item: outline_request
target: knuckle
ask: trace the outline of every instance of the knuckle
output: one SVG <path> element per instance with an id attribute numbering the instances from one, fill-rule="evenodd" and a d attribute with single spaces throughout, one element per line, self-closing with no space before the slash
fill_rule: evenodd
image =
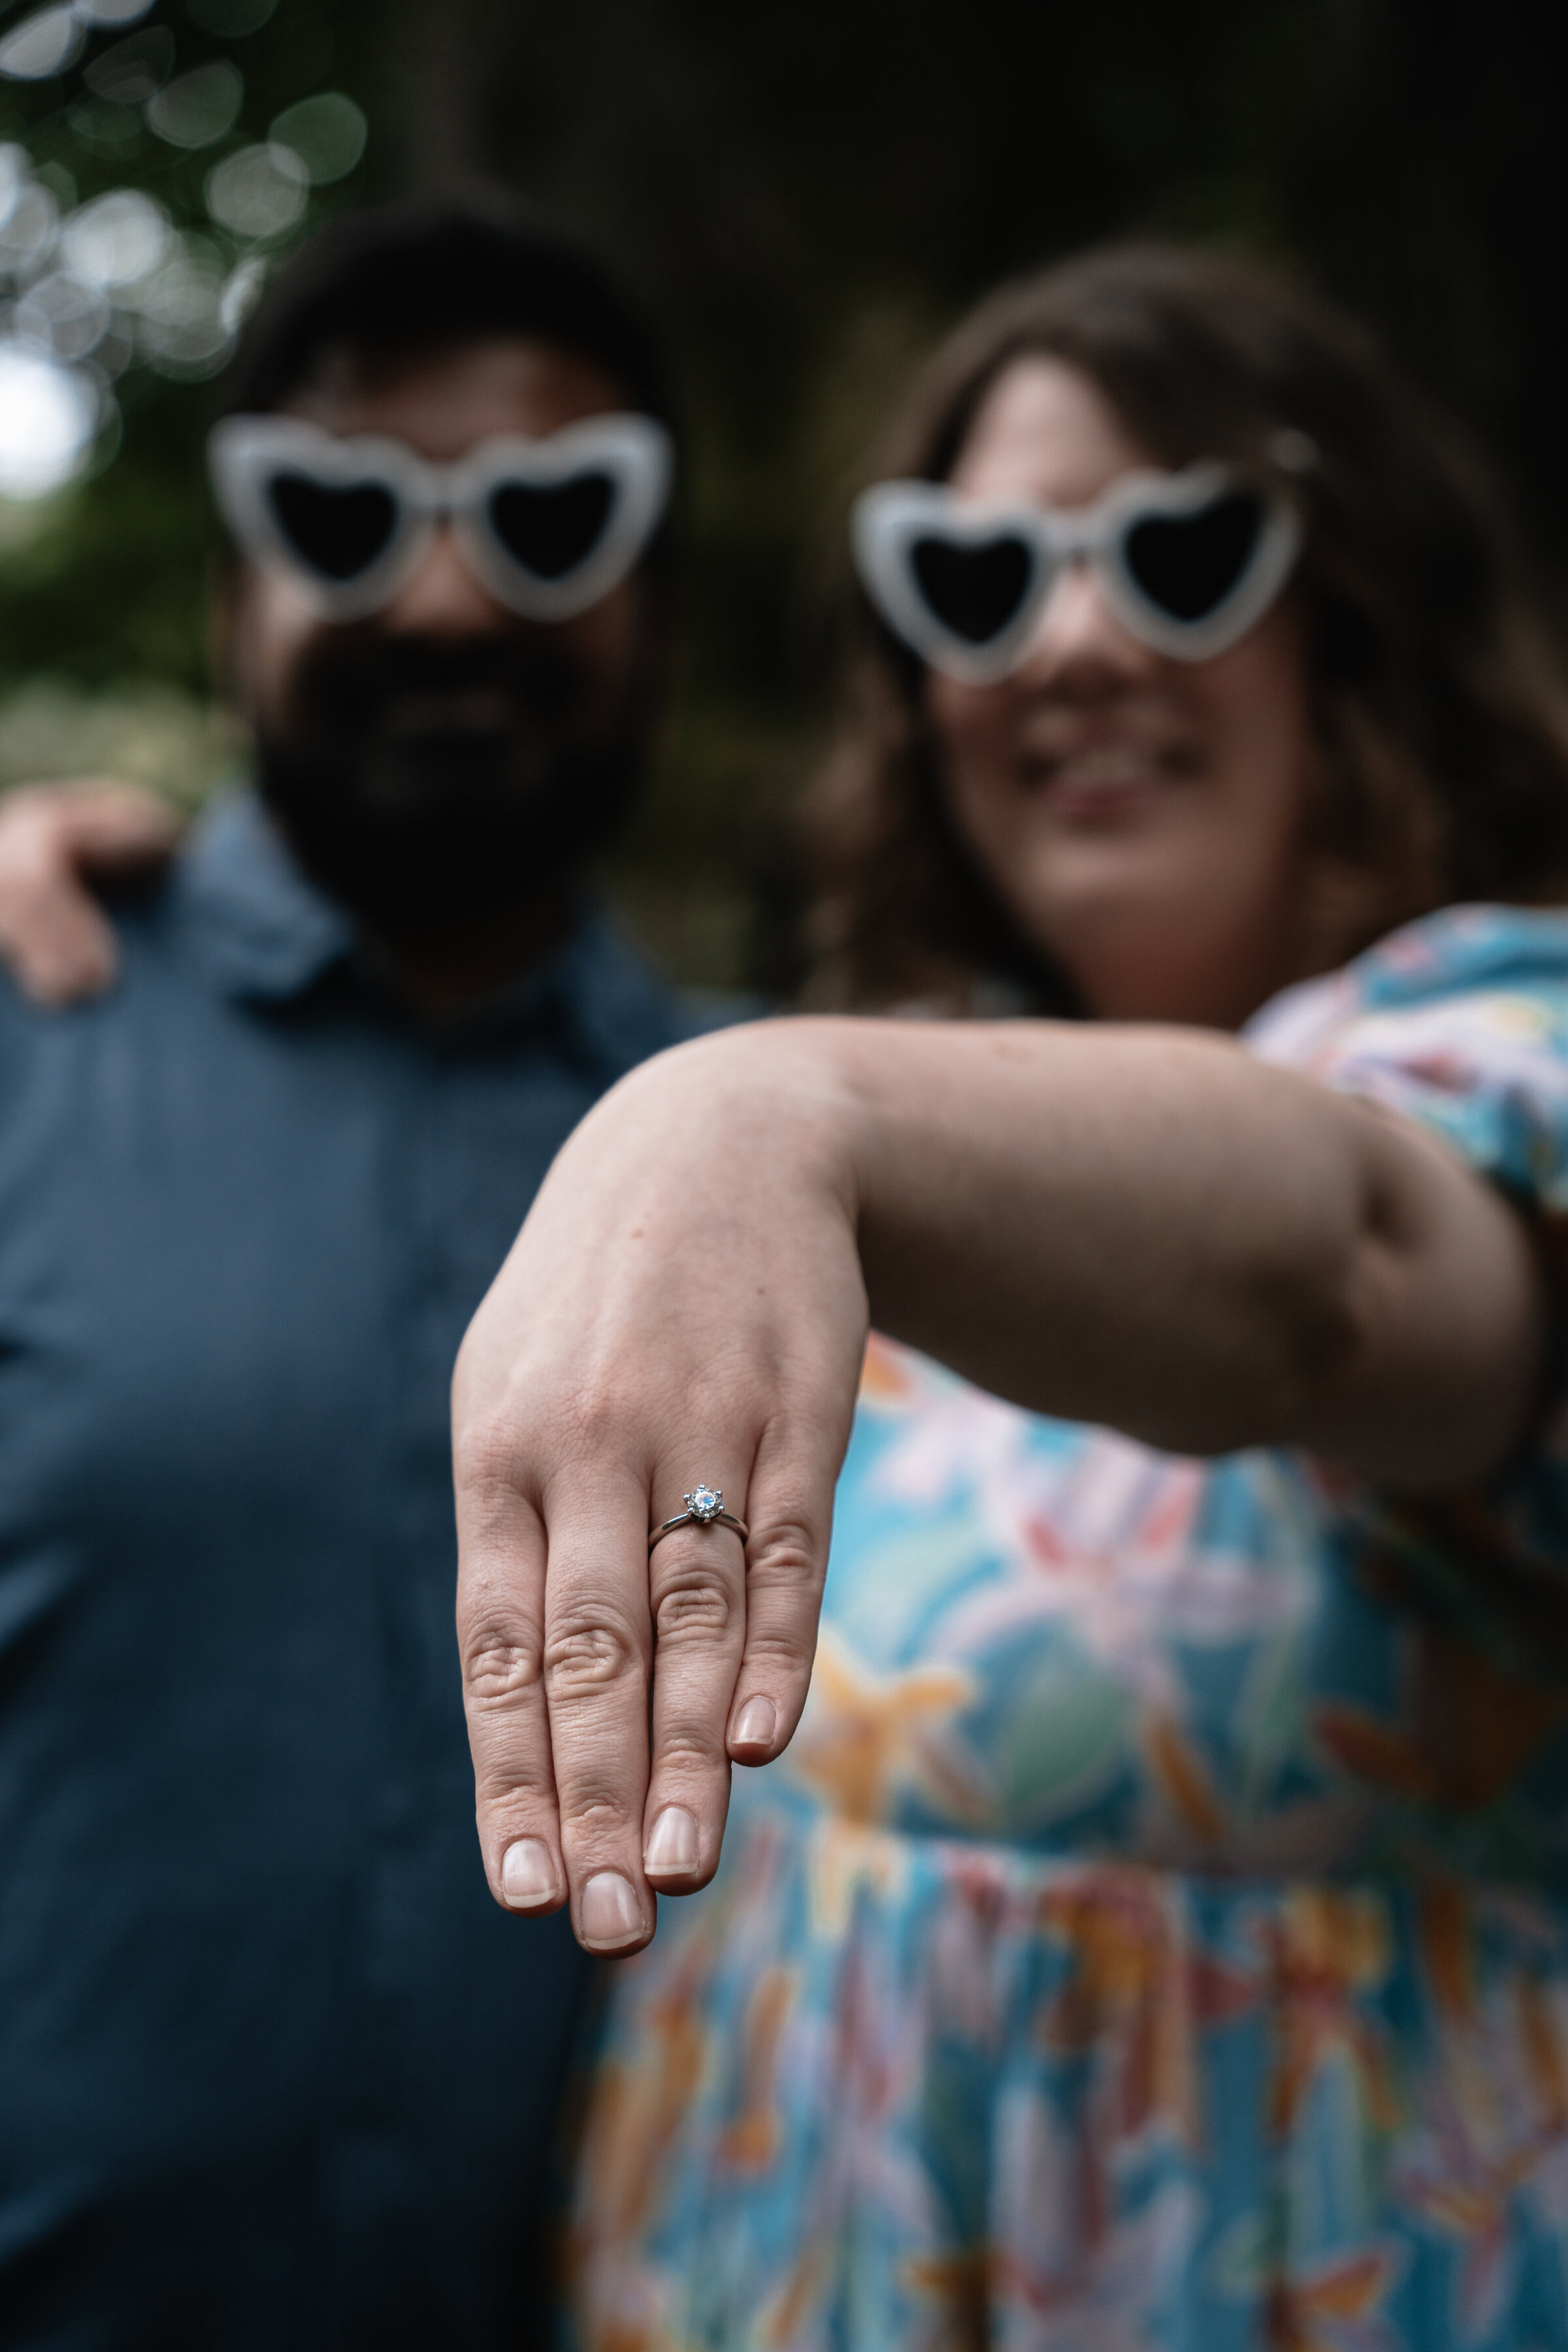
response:
<path id="1" fill-rule="evenodd" d="M 514 1491 L 518 1483 L 520 1448 L 517 1433 L 510 1420 L 495 1415 L 467 1420 L 454 1436 L 454 1467 L 458 1483 L 475 1498 L 492 1493 Z"/>
<path id="2" fill-rule="evenodd" d="M 503 1759 L 497 1762 L 479 1765 L 476 1769 L 476 1801 L 481 1811 L 513 1820 L 536 1815 L 542 1806 L 548 1808 L 553 1800 L 553 1783 L 548 1772 L 521 1759 Z"/>
<path id="3" fill-rule="evenodd" d="M 805 1523 L 785 1524 L 772 1522 L 753 1537 L 749 1554 L 748 1579 L 753 1590 L 776 1589 L 792 1592 L 816 1588 L 823 1577 L 826 1545 L 822 1534 Z"/>
<path id="4" fill-rule="evenodd" d="M 625 1628 L 605 1615 L 567 1623 L 552 1632 L 544 1647 L 544 1676 L 552 1696 L 569 1696 L 598 1691 L 642 1669 L 641 1647 Z"/>
<path id="5" fill-rule="evenodd" d="M 464 1684 L 471 1701 L 480 1705 L 513 1700 L 541 1682 L 542 1664 L 539 1643 L 519 1633 L 489 1626 L 481 1630 L 465 1644 L 463 1657 Z"/>
<path id="6" fill-rule="evenodd" d="M 721 1717 L 712 1740 L 700 1738 L 690 1729 L 659 1738 L 658 1744 L 658 1768 L 660 1780 L 686 1785 L 707 1778 L 727 1764 L 723 1721 Z"/>
<path id="7" fill-rule="evenodd" d="M 816 1623 L 798 1625 L 753 1621 L 749 1628 L 744 1659 L 749 1672 L 773 1665 L 787 1676 L 795 1677 L 809 1668 L 816 1651 Z"/>
<path id="8" fill-rule="evenodd" d="M 633 1819 L 629 1809 L 605 1793 L 582 1793 L 571 1804 L 563 1804 L 562 1820 L 563 1837 L 577 1848 L 610 1848 L 626 1839 Z"/>
<path id="9" fill-rule="evenodd" d="M 639 1405 L 637 1391 L 623 1371 L 611 1363 L 577 1360 L 573 1363 L 569 1377 L 552 1384 L 549 1408 L 552 1454 L 563 1474 L 624 1453 L 627 1430 Z"/>
<path id="10" fill-rule="evenodd" d="M 603 1377 L 587 1377 L 576 1385 L 569 1401 L 570 1431 L 574 1449 L 587 1458 L 595 1458 L 606 1444 L 623 1436 L 627 1423 L 627 1399 L 620 1381 Z"/>
<path id="11" fill-rule="evenodd" d="M 695 1564 L 664 1581 L 655 1601 L 656 1633 L 660 1643 L 679 1643 L 684 1639 L 720 1639 L 731 1631 L 737 1617 L 739 1595 L 732 1580 L 711 1569 Z"/>

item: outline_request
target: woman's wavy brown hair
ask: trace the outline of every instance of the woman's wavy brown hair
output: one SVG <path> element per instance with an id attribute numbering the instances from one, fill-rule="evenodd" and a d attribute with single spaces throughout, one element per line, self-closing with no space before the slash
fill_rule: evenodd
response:
<path id="1" fill-rule="evenodd" d="M 1095 252 L 995 292 L 936 352 L 875 469 L 876 476 L 945 479 L 991 384 L 1020 355 L 1048 354 L 1093 379 L 1130 432 L 1173 468 L 1211 456 L 1266 474 L 1287 463 L 1307 527 L 1291 593 L 1302 615 L 1319 759 L 1311 825 L 1326 965 L 1365 946 L 1394 924 L 1458 899 L 1552 900 L 1568 894 L 1568 689 L 1530 597 L 1494 490 L 1475 455 L 1403 384 L 1366 336 L 1328 306 L 1281 278 L 1234 259 L 1177 247 L 1119 247 Z M 844 1007 L 928 999 L 959 1009 L 985 1001 L 987 982 L 1003 981 L 1037 1010 L 1071 1011 L 1070 992 L 1008 916 L 947 820 L 918 662 L 881 627 L 862 598 L 852 620 L 858 646 L 839 736 L 807 802 L 809 1003 Z"/>

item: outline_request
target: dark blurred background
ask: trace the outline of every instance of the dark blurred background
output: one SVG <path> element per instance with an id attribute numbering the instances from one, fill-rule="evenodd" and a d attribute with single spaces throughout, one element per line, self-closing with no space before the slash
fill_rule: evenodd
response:
<path id="1" fill-rule="evenodd" d="M 998 276 L 1093 239 L 1140 230 L 1213 240 L 1285 262 L 1355 308 L 1493 449 L 1548 585 L 1568 614 L 1568 434 L 1563 420 L 1563 257 L 1568 236 L 1563 43 L 1553 13 L 1512 0 L 92 0 L 17 8 L 0 26 L 0 779 L 113 768 L 191 801 L 244 756 L 210 713 L 201 610 L 214 534 L 198 459 L 214 375 L 264 270 L 320 217 L 363 198 L 489 177 L 525 192 L 587 231 L 637 284 L 669 331 L 696 456 L 686 484 L 691 579 L 689 651 L 656 793 L 615 877 L 630 919 L 684 977 L 727 982 L 770 952 L 753 887 L 772 872 L 775 821 L 820 741 L 831 660 L 824 612 L 837 560 L 846 487 L 910 365 L 957 312 Z M 80 473 L 50 484 L 80 445 Z"/>

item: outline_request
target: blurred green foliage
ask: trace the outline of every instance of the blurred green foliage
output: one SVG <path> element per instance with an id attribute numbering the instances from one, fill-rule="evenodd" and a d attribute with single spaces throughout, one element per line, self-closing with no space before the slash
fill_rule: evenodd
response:
<path id="1" fill-rule="evenodd" d="M 211 12 L 246 0 L 157 0 L 185 64 L 220 47 L 247 76 L 240 136 L 259 138 L 275 111 L 329 84 L 356 98 L 373 127 L 363 165 L 320 202 L 496 178 L 584 228 L 636 281 L 669 331 L 689 425 L 688 656 L 661 772 L 617 872 L 632 919 L 689 977 L 732 978 L 746 963 L 748 881 L 768 858 L 771 827 L 820 736 L 831 680 L 830 604 L 847 490 L 910 367 L 945 324 L 998 276 L 1095 238 L 1144 231 L 1223 241 L 1293 265 L 1371 318 L 1427 385 L 1459 409 L 1501 456 L 1539 557 L 1555 576 L 1568 555 L 1568 466 L 1556 395 L 1564 335 L 1554 288 L 1568 211 L 1555 31 L 1545 11 L 1404 0 L 1042 0 L 1031 12 L 984 0 L 285 0 L 254 34 L 218 39 Z M 96 767 L 114 750 L 109 712 L 148 708 L 144 697 L 204 693 L 202 601 L 212 541 L 199 455 L 210 390 L 143 378 L 126 391 L 123 446 L 111 465 L 42 513 L 0 509 L 0 781 L 16 773 L 12 748 L 49 735 L 16 714 L 53 710 L 54 770 L 71 765 L 73 708 Z M 138 131 L 135 147 L 89 150 L 75 113 L 79 71 L 53 85 L 0 85 L 0 128 L 91 190 L 129 177 L 188 204 L 202 163 Z M 168 760 L 185 793 L 230 753 L 199 713 Z"/>
<path id="2" fill-rule="evenodd" d="M 65 72 L 42 81 L 0 80 L 0 140 L 21 142 L 65 211 L 115 187 L 138 187 L 156 199 L 178 225 L 208 231 L 203 185 L 217 159 L 265 136 L 273 119 L 331 79 L 380 94 L 383 51 L 368 8 L 336 10 L 315 0 L 156 0 L 129 32 L 111 25 L 96 33 Z M 156 678 L 204 695 L 207 686 L 203 610 L 212 524 L 201 463 L 201 440 L 213 403 L 210 386 L 133 366 L 118 380 L 118 429 L 87 480 L 36 512 L 0 502 L 0 689 L 43 670 L 100 688 L 111 680 Z M 156 136 L 139 107 L 110 103 L 94 92 L 95 67 L 157 42 L 162 79 L 223 61 L 238 70 L 243 89 L 237 119 L 220 139 L 194 150 Z M 363 168 L 313 196 L 310 219 L 354 201 L 368 184 Z M 16 9 L 0 10 L 7 31 L 26 18 Z"/>

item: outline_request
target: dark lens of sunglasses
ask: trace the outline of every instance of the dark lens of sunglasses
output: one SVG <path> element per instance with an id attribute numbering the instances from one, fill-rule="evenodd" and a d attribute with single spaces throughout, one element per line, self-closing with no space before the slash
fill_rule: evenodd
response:
<path id="1" fill-rule="evenodd" d="M 326 486 L 300 473 L 279 473 L 269 481 L 267 493 L 279 526 L 298 555 L 324 579 L 339 583 L 353 581 L 385 551 L 399 520 L 397 501 L 392 491 L 381 485 L 368 482 L 343 488 Z"/>
<path id="2" fill-rule="evenodd" d="M 1016 617 L 1031 582 L 1031 552 L 1024 541 L 1007 534 L 975 545 L 926 535 L 914 541 L 909 560 L 921 592 L 932 614 L 953 635 L 979 647 L 995 638 Z"/>
<path id="3" fill-rule="evenodd" d="M 1256 552 L 1263 520 L 1263 503 L 1253 491 L 1230 490 L 1191 516 L 1154 516 L 1132 525 L 1125 544 L 1126 563 L 1134 581 L 1152 603 L 1176 621 L 1197 622 L 1213 613 L 1237 586 Z"/>
<path id="4" fill-rule="evenodd" d="M 603 536 L 615 502 L 616 482 L 610 475 L 595 471 L 576 476 L 556 485 L 506 483 L 493 492 L 489 502 L 491 526 L 500 544 L 519 565 L 538 579 L 557 582 L 574 571 L 591 554 Z"/>

